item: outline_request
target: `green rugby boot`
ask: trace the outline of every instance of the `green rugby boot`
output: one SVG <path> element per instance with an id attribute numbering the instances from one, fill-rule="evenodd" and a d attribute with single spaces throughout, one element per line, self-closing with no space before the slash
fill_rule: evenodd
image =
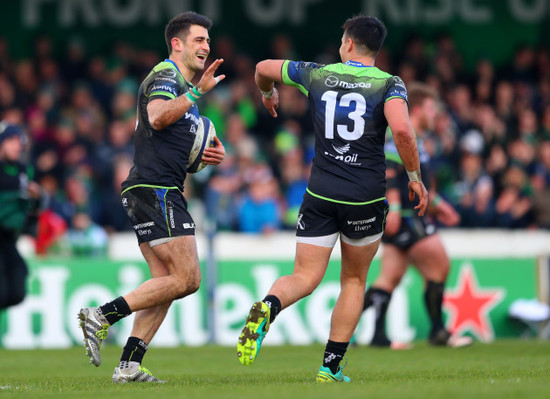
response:
<path id="1" fill-rule="evenodd" d="M 338 372 L 334 375 L 328 367 L 321 366 L 318 372 L 317 376 L 316 381 L 321 383 L 325 383 L 342 382 L 348 383 L 352 380 L 343 374 L 343 368 L 339 366 L 338 368 Z"/>
<path id="2" fill-rule="evenodd" d="M 259 352 L 263 340 L 270 327 L 270 308 L 266 303 L 259 301 L 254 303 L 246 320 L 246 324 L 242 331 L 237 344 L 237 354 L 240 362 L 245 366 L 253 364 Z"/>

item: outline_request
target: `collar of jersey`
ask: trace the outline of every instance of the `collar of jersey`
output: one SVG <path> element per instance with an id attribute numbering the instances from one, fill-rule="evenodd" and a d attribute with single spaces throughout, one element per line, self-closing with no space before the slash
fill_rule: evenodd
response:
<path id="1" fill-rule="evenodd" d="M 374 67 L 371 65 L 365 65 L 359 62 L 354 61 L 350 60 L 349 60 L 343 64 L 348 65 L 356 67 Z"/>
<path id="2" fill-rule="evenodd" d="M 173 60 L 169 59 L 166 59 L 163 61 L 168 62 L 174 65 L 174 66 L 181 75 L 183 76 L 181 72 L 176 64 Z"/>

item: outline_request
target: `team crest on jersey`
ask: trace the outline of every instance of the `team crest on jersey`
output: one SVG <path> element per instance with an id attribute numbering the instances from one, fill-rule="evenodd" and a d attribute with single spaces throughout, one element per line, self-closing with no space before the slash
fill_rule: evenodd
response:
<path id="1" fill-rule="evenodd" d="M 348 142 L 346 145 L 342 146 L 335 146 L 333 143 L 332 146 L 337 153 L 342 154 L 343 154 L 349 151 L 350 149 L 350 145 Z"/>

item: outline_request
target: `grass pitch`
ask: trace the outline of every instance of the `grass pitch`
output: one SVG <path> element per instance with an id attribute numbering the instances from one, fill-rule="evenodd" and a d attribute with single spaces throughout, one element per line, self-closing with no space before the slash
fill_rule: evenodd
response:
<path id="1" fill-rule="evenodd" d="M 98 369 L 89 364 L 83 349 L 16 351 L 0 350 L 0 398 L 114 398 L 118 399 L 150 397 L 163 398 L 275 398 L 369 398 L 447 398 L 549 398 L 550 376 L 550 341 L 534 341 L 502 340 L 492 344 L 476 343 L 473 347 L 459 349 L 433 348 L 418 342 L 412 350 L 400 351 L 362 347 L 349 348 L 347 357 L 349 362 L 345 372 L 353 379 L 351 384 L 315 384 L 316 373 L 320 365 L 324 348 L 320 345 L 301 347 L 264 347 L 254 365 L 245 367 L 238 362 L 235 348 L 212 346 L 196 348 L 151 348 L 144 363 L 158 378 L 170 380 L 168 384 L 132 384 L 116 385 L 111 383 L 111 375 L 120 355 L 121 348 L 107 345 L 102 349 L 103 364 Z"/>

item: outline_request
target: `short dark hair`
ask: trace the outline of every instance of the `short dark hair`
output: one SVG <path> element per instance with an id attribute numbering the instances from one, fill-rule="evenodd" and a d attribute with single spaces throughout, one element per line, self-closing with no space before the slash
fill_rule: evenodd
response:
<path id="1" fill-rule="evenodd" d="M 177 37 L 184 40 L 189 32 L 190 25 L 200 25 L 208 30 L 212 25 L 212 21 L 207 17 L 191 11 L 190 11 L 179 14 L 171 19 L 166 26 L 165 31 L 165 38 L 168 49 L 168 53 L 171 54 L 172 50 L 171 39 Z"/>
<path id="2" fill-rule="evenodd" d="M 373 53 L 375 57 L 380 50 L 387 34 L 387 30 L 382 21 L 375 17 L 359 15 L 346 20 L 343 26 L 344 34 L 360 46 L 364 46 L 367 51 Z"/>
<path id="3" fill-rule="evenodd" d="M 432 87 L 424 83 L 414 81 L 407 85 L 408 102 L 409 108 L 411 108 L 417 105 L 421 105 L 425 99 L 431 98 L 437 101 L 439 98 L 437 91 Z"/>

